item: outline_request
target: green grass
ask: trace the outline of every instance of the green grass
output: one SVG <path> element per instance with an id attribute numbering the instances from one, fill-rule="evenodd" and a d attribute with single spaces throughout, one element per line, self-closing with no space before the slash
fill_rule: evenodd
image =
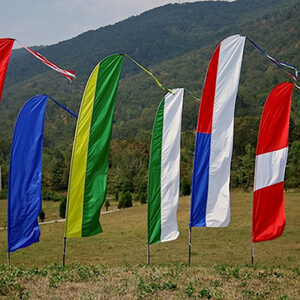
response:
<path id="1" fill-rule="evenodd" d="M 146 225 L 147 205 L 134 204 L 133 207 L 101 216 L 101 223 L 105 232 L 94 237 L 67 240 L 66 267 L 61 267 L 64 223 L 45 224 L 41 226 L 41 241 L 11 254 L 12 267 L 6 267 L 6 230 L 0 230 L 0 299 L 159 299 L 300 299 L 299 279 L 300 251 L 299 193 L 286 193 L 286 215 L 287 223 L 283 236 L 273 241 L 255 244 L 255 265 L 251 267 L 251 239 L 252 193 L 233 191 L 231 197 L 231 222 L 227 228 L 192 228 L 192 267 L 187 267 L 188 255 L 188 232 L 190 197 L 181 197 L 178 212 L 179 238 L 173 242 L 151 245 L 151 266 L 147 265 Z M 58 219 L 58 202 L 43 202 L 43 208 L 46 214 L 46 221 Z M 6 209 L 7 201 L 0 201 L 0 224 L 6 224 Z M 117 203 L 111 200 L 110 210 L 114 210 Z"/>
<path id="2" fill-rule="evenodd" d="M 67 239 L 66 263 L 70 264 L 78 261 L 84 265 L 97 264 L 103 264 L 107 266 L 114 266 L 128 264 L 133 265 L 146 262 L 147 244 L 147 228 L 146 224 L 147 212 L 147 205 L 134 204 L 133 207 L 109 214 L 102 215 L 100 219 L 104 232 L 96 236 L 88 238 L 71 238 Z M 192 228 L 192 265 L 210 266 L 216 264 L 243 265 L 251 261 L 252 194 L 233 191 L 231 197 L 231 222 L 227 228 Z M 286 193 L 286 216 L 287 222 L 285 230 L 282 236 L 276 240 L 255 244 L 255 262 L 268 267 L 277 266 L 296 267 L 300 265 L 300 250 L 299 193 Z M 42 224 L 40 242 L 19 250 L 11 254 L 12 264 L 16 266 L 24 265 L 29 267 L 36 266 L 40 267 L 53 262 L 61 262 L 64 230 L 64 223 Z M 188 259 L 188 233 L 190 197 L 181 197 L 178 209 L 178 221 L 180 236 L 176 241 L 152 245 L 150 247 L 152 264 L 167 263 L 186 263 Z M 59 219 L 58 212 L 59 202 L 43 202 L 43 208 L 46 214 L 45 222 L 54 219 Z M 6 264 L 6 230 L 0 230 L 0 264 Z M 6 201 L 0 201 L 1 215 L 0 224 L 4 224 L 6 217 Z M 115 202 L 111 201 L 110 211 L 115 209 Z"/>

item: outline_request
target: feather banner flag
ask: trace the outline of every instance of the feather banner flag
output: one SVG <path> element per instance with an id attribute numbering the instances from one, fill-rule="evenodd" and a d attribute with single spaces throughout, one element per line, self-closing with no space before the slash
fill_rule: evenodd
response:
<path id="1" fill-rule="evenodd" d="M 112 55 L 101 61 L 95 68 L 91 74 L 86 86 L 80 108 L 73 146 L 69 183 L 67 204 L 66 219 L 65 237 L 86 237 L 95 235 L 103 231 L 99 222 L 100 210 L 105 200 L 107 180 L 109 148 L 117 89 L 124 55 Z"/>
<path id="2" fill-rule="evenodd" d="M 13 252 L 20 248 L 26 247 L 34 243 L 39 241 L 40 231 L 38 224 L 37 219 L 41 210 L 41 203 L 42 159 L 42 148 L 43 138 L 44 118 L 47 99 L 47 95 L 39 95 L 30 99 L 23 107 L 20 112 L 15 126 L 11 149 L 9 176 L 8 199 L 7 229 L 8 231 L 8 252 Z"/>
<path id="3" fill-rule="evenodd" d="M 5 38 L 1 38 L 3 39 L 0 39 L 0 101 L 1 99 L 2 93 L 5 77 L 9 61 L 12 49 L 14 43 L 14 39 Z"/>
<path id="4" fill-rule="evenodd" d="M 180 88 L 173 91 L 173 93 L 169 93 L 164 97 L 159 106 L 154 123 L 149 166 L 148 193 L 148 244 L 171 241 L 177 238 L 179 234 L 177 223 L 176 215 L 179 197 L 180 173 L 180 144 L 181 128 L 182 108 L 184 89 Z"/>
<path id="5" fill-rule="evenodd" d="M 233 134 L 234 112 L 239 80 L 245 41 L 245 36 L 235 35 L 229 37 L 222 41 L 215 51 L 212 57 L 208 68 L 200 106 L 197 128 L 193 173 L 190 219 L 190 227 L 222 227 L 227 226 L 230 220 L 230 208 L 229 187 L 231 158 L 232 154 Z"/>
<path id="6" fill-rule="evenodd" d="M 255 180 L 254 184 L 253 207 L 252 242 L 258 242 L 275 239 L 282 235 L 285 225 L 284 194 L 284 178 L 288 152 L 289 119 L 293 87 L 293 83 L 284 82 L 275 87 L 271 92 L 266 101 L 262 115 L 258 138 L 256 154 Z"/>

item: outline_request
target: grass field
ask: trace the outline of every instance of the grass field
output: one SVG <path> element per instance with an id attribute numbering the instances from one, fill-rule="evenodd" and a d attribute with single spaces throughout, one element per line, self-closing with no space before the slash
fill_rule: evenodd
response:
<path id="1" fill-rule="evenodd" d="M 72 299 L 71 291 L 83 290 L 79 299 L 98 299 L 120 298 L 124 299 L 149 297 L 160 298 L 186 298 L 190 297 L 221 299 L 300 299 L 299 282 L 300 268 L 300 214 L 299 193 L 286 193 L 286 227 L 283 236 L 273 241 L 255 244 L 255 267 L 250 266 L 251 254 L 252 193 L 233 191 L 231 195 L 231 222 L 227 228 L 192 228 L 192 267 L 188 268 L 188 232 L 190 197 L 180 197 L 178 212 L 179 238 L 173 242 L 151 245 L 151 266 L 146 266 L 147 254 L 147 231 L 146 227 L 147 205 L 136 204 L 130 208 L 102 215 L 100 219 L 104 232 L 94 237 L 67 240 L 66 267 L 61 269 L 64 223 L 45 224 L 41 226 L 41 241 L 11 254 L 11 262 L 15 268 L 13 272 L 25 274 L 20 282 L 21 291 L 14 284 L 13 295 L 17 297 L 29 291 L 31 298 L 43 298 L 40 293 L 49 293 L 49 288 L 56 296 L 50 299 Z M 45 202 L 42 207 L 46 214 L 46 221 L 58 219 L 58 202 Z M 0 230 L 0 263 L 7 277 L 6 260 L 6 230 Z M 0 200 L 0 227 L 5 226 L 7 201 Z M 34 283 L 36 277 L 48 282 L 46 286 L 38 288 Z M 62 298 L 64 286 L 61 282 L 68 282 L 68 297 Z M 56 288 L 50 284 L 55 276 L 60 279 Z M 98 296 L 111 287 L 111 292 L 105 292 L 108 298 Z M 116 203 L 112 202 L 111 210 L 116 209 Z M 99 294 L 93 285 L 93 281 L 98 286 Z M 86 274 L 83 279 L 79 272 Z M 48 274 L 43 277 L 39 272 Z M 85 282 L 90 288 L 84 287 Z M 17 268 L 24 265 L 24 269 Z"/>

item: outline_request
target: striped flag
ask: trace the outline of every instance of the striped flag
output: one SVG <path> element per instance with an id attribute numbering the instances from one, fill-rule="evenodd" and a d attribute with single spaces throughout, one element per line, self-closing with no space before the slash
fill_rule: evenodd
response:
<path id="1" fill-rule="evenodd" d="M 197 128 L 193 173 L 190 219 L 190 227 L 220 227 L 227 226 L 230 220 L 230 206 L 229 187 L 231 158 L 232 154 L 233 134 L 234 112 L 242 61 L 245 37 L 238 35 L 234 35 L 229 37 L 222 41 L 215 51 L 212 57 L 208 68 L 200 106 Z"/>
<path id="2" fill-rule="evenodd" d="M 39 53 L 22 44 L 18 41 L 19 44 L 23 47 L 30 53 L 35 57 L 41 61 L 43 63 L 54 70 L 60 73 L 66 77 L 71 81 L 75 81 L 75 77 L 76 71 L 65 70 L 60 68 L 59 66 L 55 64 L 51 61 L 46 58 Z"/>
<path id="3" fill-rule="evenodd" d="M 86 86 L 82 101 L 78 118 L 73 147 L 68 192 L 65 235 L 67 237 L 83 237 L 92 236 L 103 231 L 99 222 L 100 210 L 105 200 L 107 180 L 109 148 L 117 89 L 124 56 L 122 55 L 111 55 L 99 63 L 92 72 Z"/>
<path id="4" fill-rule="evenodd" d="M 288 152 L 288 144 L 289 122 L 293 83 L 284 82 L 275 87 L 271 92 L 266 101 L 262 115 L 259 132 L 256 155 L 255 180 L 254 184 L 253 205 L 252 243 L 275 239 L 281 235 L 285 226 L 284 195 L 284 178 Z"/>
<path id="5" fill-rule="evenodd" d="M 5 79 L 5 77 L 9 61 L 12 49 L 14 43 L 14 39 L 3 38 L 1 39 L 0 40 L 0 99 L 1 101 L 2 92 Z"/>
<path id="6" fill-rule="evenodd" d="M 180 173 L 180 146 L 181 126 L 182 108 L 184 89 L 180 88 L 173 91 L 173 93 L 168 93 L 161 102 L 158 109 L 154 123 L 149 166 L 148 195 L 148 244 L 171 241 L 176 239 L 179 234 L 176 216 L 179 197 Z"/>

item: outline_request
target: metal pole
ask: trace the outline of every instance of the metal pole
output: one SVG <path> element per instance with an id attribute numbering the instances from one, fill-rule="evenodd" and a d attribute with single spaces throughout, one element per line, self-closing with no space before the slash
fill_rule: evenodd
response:
<path id="1" fill-rule="evenodd" d="M 65 266 L 65 262 L 66 250 L 66 236 L 64 236 L 63 249 L 63 266 Z"/>
<path id="2" fill-rule="evenodd" d="M 148 243 L 147 248 L 147 264 L 150 265 L 150 246 Z"/>
<path id="3" fill-rule="evenodd" d="M 252 267 L 254 264 L 254 243 L 252 243 L 252 249 L 251 253 L 252 251 L 251 259 Z"/>
<path id="4" fill-rule="evenodd" d="M 191 232 L 192 228 L 190 226 L 189 228 L 189 252 L 188 263 L 190 267 L 191 265 Z"/>
<path id="5" fill-rule="evenodd" d="M 10 261 L 10 253 L 8 250 L 7 252 L 8 266 L 9 268 L 11 264 Z"/>

